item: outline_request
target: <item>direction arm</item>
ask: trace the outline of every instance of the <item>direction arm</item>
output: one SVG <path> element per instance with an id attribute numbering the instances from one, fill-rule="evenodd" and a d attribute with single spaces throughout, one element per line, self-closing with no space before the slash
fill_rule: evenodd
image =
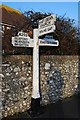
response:
<path id="1" fill-rule="evenodd" d="M 51 40 L 46 41 L 46 40 L 39 39 L 39 46 L 59 46 L 59 41 L 57 40 L 53 40 L 53 38 L 51 42 Z"/>

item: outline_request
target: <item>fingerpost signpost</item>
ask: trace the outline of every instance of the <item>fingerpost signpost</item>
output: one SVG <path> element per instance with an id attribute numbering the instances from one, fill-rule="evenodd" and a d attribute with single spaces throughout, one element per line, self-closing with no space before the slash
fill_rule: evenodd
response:
<path id="1" fill-rule="evenodd" d="M 55 15 L 51 15 L 39 21 L 38 28 L 36 29 L 34 29 L 33 34 L 33 38 L 32 40 L 29 36 L 23 37 L 25 36 L 12 37 L 12 42 L 13 46 L 18 47 L 32 47 L 33 49 L 33 77 L 32 90 L 31 103 L 31 107 L 28 111 L 28 114 L 32 117 L 36 116 L 40 114 L 41 114 L 41 107 L 40 102 L 41 98 L 40 94 L 39 81 L 39 46 L 58 46 L 59 44 L 58 40 L 54 40 L 54 39 L 49 40 L 39 39 L 39 37 L 45 35 L 49 33 L 53 33 L 56 28 L 55 25 L 56 17 Z"/>

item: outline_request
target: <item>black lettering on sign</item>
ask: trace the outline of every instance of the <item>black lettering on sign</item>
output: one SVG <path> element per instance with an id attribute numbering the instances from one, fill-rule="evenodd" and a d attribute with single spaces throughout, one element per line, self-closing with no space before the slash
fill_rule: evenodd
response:
<path id="1" fill-rule="evenodd" d="M 50 27 L 49 26 L 48 31 L 52 30 L 52 27 Z"/>
<path id="2" fill-rule="evenodd" d="M 42 33 L 47 31 L 46 28 L 41 30 L 38 32 Z"/>

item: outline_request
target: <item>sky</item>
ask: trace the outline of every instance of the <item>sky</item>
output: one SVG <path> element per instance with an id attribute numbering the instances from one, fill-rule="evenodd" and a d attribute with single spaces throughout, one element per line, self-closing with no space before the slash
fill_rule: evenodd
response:
<path id="1" fill-rule="evenodd" d="M 75 20 L 75 24 L 78 25 L 78 2 L 1 2 L 4 4 L 18 10 L 22 12 L 30 10 L 33 10 L 37 12 L 41 12 L 45 13 L 46 12 L 50 12 L 60 16 L 63 16 L 65 13 L 65 17 L 69 17 L 70 19 L 74 19 Z"/>
<path id="2" fill-rule="evenodd" d="M 79 2 L 80 0 L 0 0 L 2 2 Z"/>

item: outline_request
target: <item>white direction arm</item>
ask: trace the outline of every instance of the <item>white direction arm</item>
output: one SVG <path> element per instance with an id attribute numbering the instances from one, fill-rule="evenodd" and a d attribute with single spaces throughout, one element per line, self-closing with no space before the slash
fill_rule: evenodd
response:
<path id="1" fill-rule="evenodd" d="M 26 37 L 18 37 L 14 36 L 16 37 L 12 37 L 12 42 L 13 46 L 18 47 L 33 47 L 34 45 L 34 40 L 30 38 Z"/>
<path id="2" fill-rule="evenodd" d="M 48 40 L 39 39 L 39 46 L 59 46 L 59 41 L 57 40 L 52 39 Z"/>

